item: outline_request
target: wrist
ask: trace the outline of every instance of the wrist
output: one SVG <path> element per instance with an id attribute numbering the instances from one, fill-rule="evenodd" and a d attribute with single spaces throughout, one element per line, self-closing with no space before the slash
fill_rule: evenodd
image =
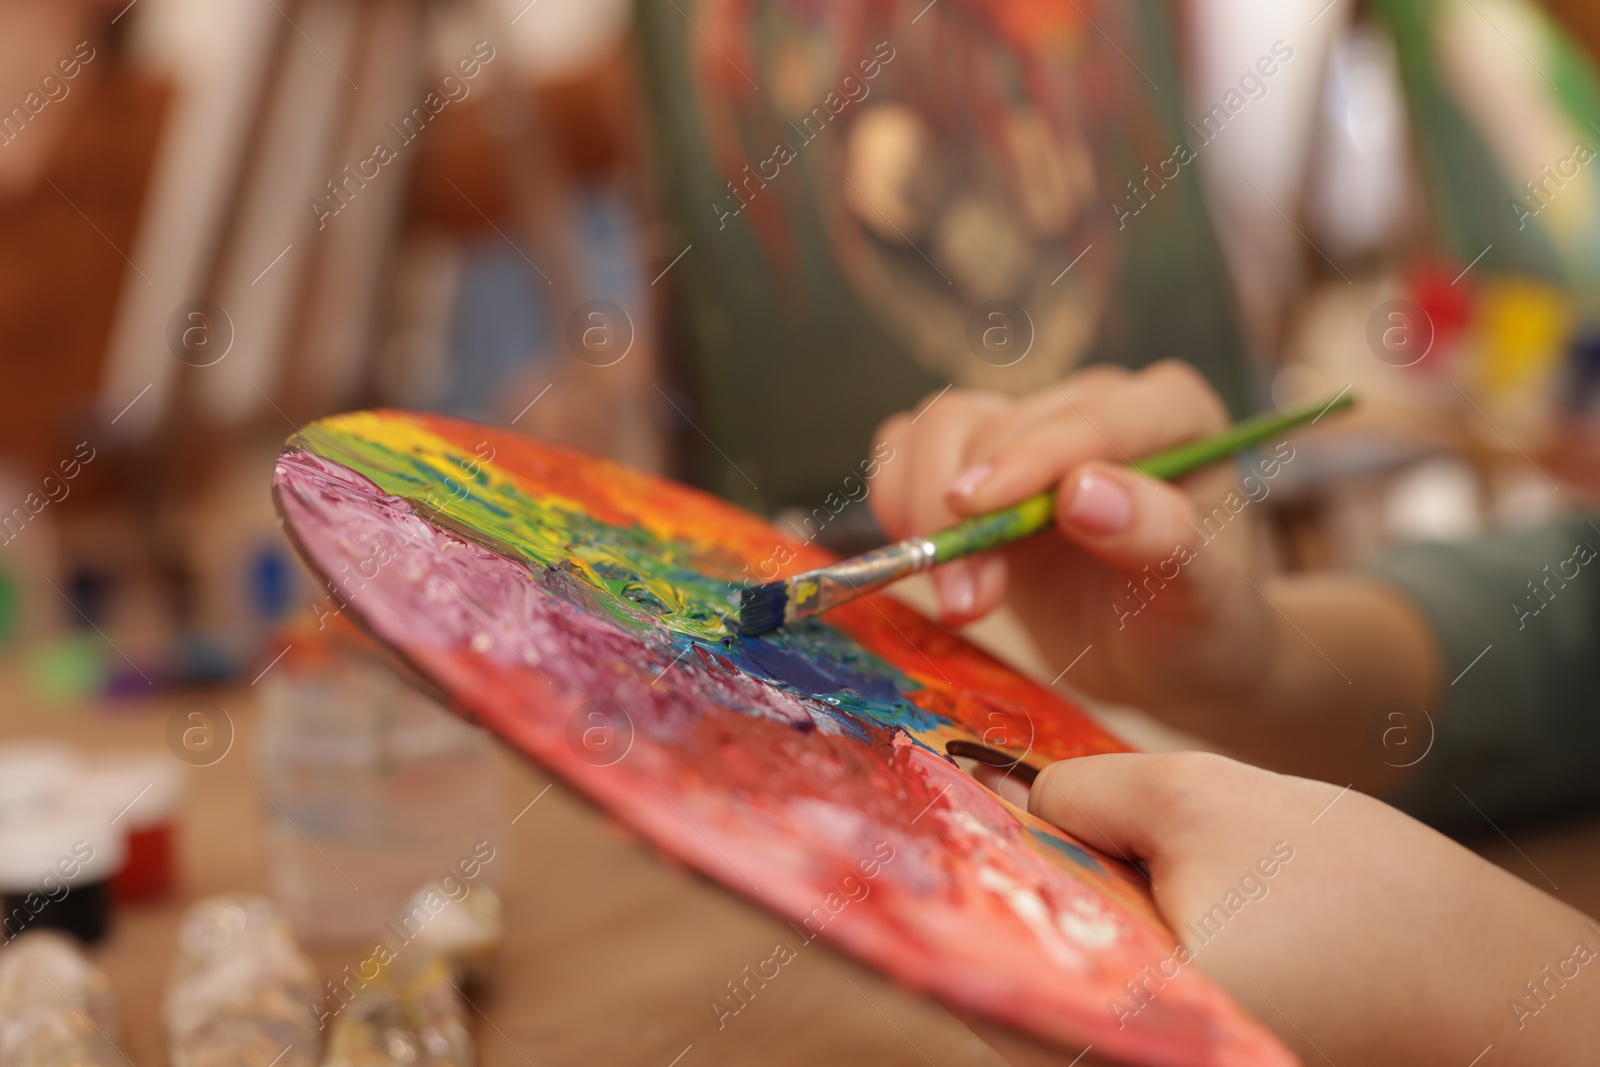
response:
<path id="1" fill-rule="evenodd" d="M 1329 661 L 1318 652 L 1295 617 L 1309 605 L 1313 614 L 1318 610 L 1314 593 L 1305 589 L 1293 576 L 1275 578 L 1261 583 L 1258 599 L 1264 600 L 1263 652 L 1260 682 L 1250 692 L 1249 713 L 1264 718 L 1279 717 L 1317 702 L 1316 694 L 1325 688 L 1337 669 L 1331 670 Z"/>

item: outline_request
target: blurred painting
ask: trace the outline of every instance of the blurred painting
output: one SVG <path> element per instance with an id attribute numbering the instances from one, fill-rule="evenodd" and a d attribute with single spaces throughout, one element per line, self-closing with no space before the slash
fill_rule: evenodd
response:
<path id="1" fill-rule="evenodd" d="M 638 8 L 661 184 L 682 257 L 669 276 L 682 295 L 698 426 L 712 443 L 700 472 L 703 483 L 743 503 L 766 510 L 815 504 L 867 451 L 876 422 L 951 384 L 1015 393 L 1035 389 L 1097 359 L 1134 366 L 1178 356 L 1197 365 L 1239 413 L 1252 407 L 1253 379 L 1194 164 L 1198 137 L 1184 125 L 1173 18 L 1166 5 L 977 0 L 836 2 L 832 0 L 686 0 Z"/>

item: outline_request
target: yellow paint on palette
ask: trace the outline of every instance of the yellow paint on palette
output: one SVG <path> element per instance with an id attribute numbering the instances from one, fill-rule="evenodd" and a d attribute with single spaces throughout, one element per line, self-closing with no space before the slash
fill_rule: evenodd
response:
<path id="1" fill-rule="evenodd" d="M 549 461 L 536 468 L 494 454 L 494 447 L 486 440 L 471 441 L 457 435 L 465 424 L 424 414 L 378 410 L 344 414 L 314 425 L 328 427 L 328 439 L 318 441 L 318 447 L 337 448 L 340 443 L 356 439 L 411 457 L 438 473 L 433 495 L 448 502 L 448 493 L 469 488 L 462 474 L 472 477 L 471 493 L 492 504 L 509 505 L 506 496 L 515 496 L 517 506 L 536 498 L 541 510 L 588 516 L 642 529 L 654 537 L 711 552 L 734 545 L 755 550 L 757 560 L 773 554 L 772 526 L 714 497 L 679 485 L 664 493 L 661 482 L 631 468 L 615 467 L 599 483 L 588 477 L 577 453 L 564 463 L 564 449 L 548 448 Z M 822 550 L 787 537 L 785 557 L 792 563 L 786 570 L 818 566 L 834 558 Z M 686 514 L 681 503 L 687 494 L 715 513 L 715 522 L 708 525 L 703 514 Z"/>
<path id="2" fill-rule="evenodd" d="M 474 492 L 492 498 L 502 497 L 510 487 L 522 493 L 528 490 L 491 463 L 494 449 L 486 443 L 482 449 L 471 450 L 430 431 L 419 418 L 393 412 L 359 411 L 324 421 L 329 428 L 411 458 L 438 472 L 439 478 L 428 493 L 408 497 L 448 514 L 450 500 L 460 493 Z M 546 506 L 579 514 L 585 510 L 580 503 L 546 491 L 541 502 Z M 320 447 L 328 447 L 329 441 L 317 441 Z"/>

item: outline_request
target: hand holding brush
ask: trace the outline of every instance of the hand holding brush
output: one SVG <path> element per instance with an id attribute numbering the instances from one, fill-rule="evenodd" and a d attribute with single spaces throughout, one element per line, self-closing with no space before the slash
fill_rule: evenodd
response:
<path id="1" fill-rule="evenodd" d="M 1049 527 L 1055 512 L 1056 491 L 1052 489 L 1035 494 L 1015 504 L 924 536 L 906 539 L 838 563 L 783 580 L 746 588 L 741 596 L 740 633 L 746 636 L 758 636 L 795 620 L 816 615 L 891 582 L 932 567 L 1023 540 Z M 1192 472 L 1352 405 L 1355 399 L 1348 391 L 1320 403 L 1288 412 L 1272 412 L 1242 421 L 1219 433 L 1166 450 L 1132 463 L 1134 469 L 1151 478 L 1172 479 Z"/>

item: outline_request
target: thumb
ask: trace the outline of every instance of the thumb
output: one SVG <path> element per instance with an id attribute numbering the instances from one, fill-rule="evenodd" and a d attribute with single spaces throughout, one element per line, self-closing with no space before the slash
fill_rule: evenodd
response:
<path id="1" fill-rule="evenodd" d="M 1161 767 L 1166 756 L 1134 753 L 1113 753 L 1070 758 L 1050 764 L 1037 775 L 1029 794 L 1028 811 L 1108 855 L 1155 865 L 1162 859 L 1163 842 L 1172 841 L 1167 824 L 1176 807 L 1167 801 L 1169 791 Z"/>

